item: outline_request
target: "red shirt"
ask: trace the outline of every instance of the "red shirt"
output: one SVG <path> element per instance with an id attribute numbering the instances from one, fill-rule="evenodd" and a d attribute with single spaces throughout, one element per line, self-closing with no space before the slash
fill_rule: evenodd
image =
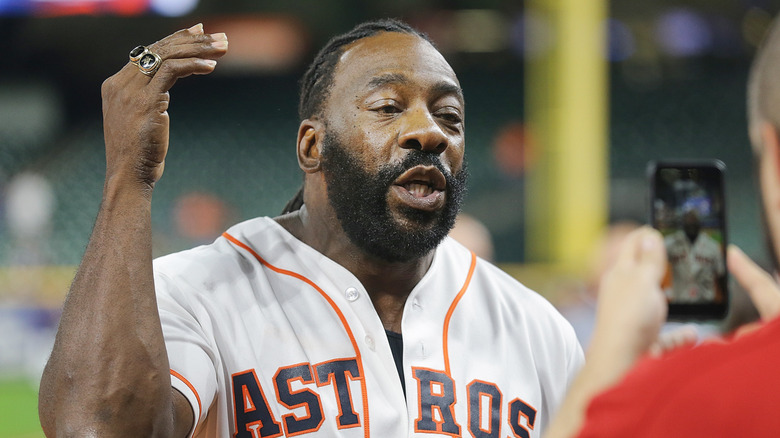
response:
<path id="1" fill-rule="evenodd" d="M 780 318 L 775 318 L 757 330 L 734 339 L 721 342 L 712 342 L 693 348 L 674 352 L 659 359 L 644 359 L 618 384 L 593 399 L 587 411 L 585 423 L 579 434 L 579 438 L 604 437 L 686 437 L 780 437 Z"/>

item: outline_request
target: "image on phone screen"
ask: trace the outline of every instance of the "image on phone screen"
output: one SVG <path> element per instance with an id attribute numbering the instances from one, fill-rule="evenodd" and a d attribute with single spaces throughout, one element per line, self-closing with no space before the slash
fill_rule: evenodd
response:
<path id="1" fill-rule="evenodd" d="M 662 287 L 670 303 L 670 313 L 674 313 L 673 305 L 680 305 L 689 310 L 699 305 L 714 305 L 712 312 L 727 301 L 725 251 L 726 238 L 725 233 L 723 179 L 723 169 L 718 166 L 657 165 L 653 179 L 652 216 L 653 226 L 663 234 L 669 263 Z"/>

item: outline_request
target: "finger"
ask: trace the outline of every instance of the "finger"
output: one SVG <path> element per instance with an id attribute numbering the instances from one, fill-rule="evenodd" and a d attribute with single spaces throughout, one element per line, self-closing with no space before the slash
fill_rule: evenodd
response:
<path id="1" fill-rule="evenodd" d="M 650 227 L 644 226 L 630 233 L 626 238 L 620 250 L 618 260 L 616 264 L 621 264 L 625 268 L 638 264 L 649 270 L 652 276 L 660 281 L 666 266 L 666 254 L 662 236 L 658 231 Z"/>
<path id="2" fill-rule="evenodd" d="M 734 338 L 738 338 L 750 333 L 764 326 L 760 321 L 756 321 L 749 323 L 745 324 L 736 329 L 734 333 Z"/>
<path id="3" fill-rule="evenodd" d="M 650 356 L 657 357 L 669 352 L 685 347 L 694 345 L 698 340 L 698 332 L 694 326 L 686 325 L 664 333 L 660 334 L 658 338 L 651 346 L 648 352 Z"/>
<path id="4" fill-rule="evenodd" d="M 651 274 L 659 284 L 665 272 L 667 261 L 666 250 L 664 244 L 662 235 L 655 229 L 648 227 L 643 227 L 641 230 L 637 259 L 646 269 L 649 269 Z"/>
<path id="5" fill-rule="evenodd" d="M 161 69 L 168 59 L 193 58 L 217 59 L 225 54 L 227 50 L 227 36 L 223 33 L 210 35 L 204 34 L 202 24 L 198 24 L 187 29 L 178 31 L 148 46 L 147 49 L 161 58 Z M 114 81 L 122 85 L 136 88 L 145 86 L 151 82 L 151 76 L 144 75 L 136 63 L 128 62 L 115 76 Z M 200 74 L 201 69 L 188 74 Z"/>
<path id="6" fill-rule="evenodd" d="M 771 276 L 757 265 L 735 245 L 729 245 L 727 256 L 727 262 L 729 270 L 734 276 L 750 297 L 762 318 L 767 319 L 774 317 L 780 313 L 780 288 Z"/>
<path id="7" fill-rule="evenodd" d="M 175 83 L 178 79 L 195 74 L 202 75 L 211 73 L 216 67 L 217 61 L 209 59 L 193 58 L 185 59 L 169 59 L 163 62 L 160 68 L 151 79 L 148 85 L 155 88 L 162 92 L 167 92 Z"/>
<path id="8" fill-rule="evenodd" d="M 162 65 L 169 59 L 197 58 L 212 59 L 218 59 L 226 54 L 228 46 L 228 42 L 226 34 L 222 33 L 208 34 L 204 33 L 203 25 L 199 23 L 187 29 L 180 30 L 154 43 L 147 46 L 147 50 L 160 57 Z M 134 63 L 128 63 L 123 70 L 129 71 L 133 70 Z M 131 75 L 134 77 L 140 82 L 138 75 Z M 145 84 L 150 81 L 149 77 L 146 77 Z"/>
<path id="9" fill-rule="evenodd" d="M 641 227 L 628 234 L 621 245 L 618 252 L 618 256 L 616 264 L 631 265 L 635 264 L 637 258 L 638 250 L 642 237 L 646 231 L 645 227 Z"/>
<path id="10" fill-rule="evenodd" d="M 194 41 L 202 38 L 206 35 L 202 23 L 199 23 L 189 28 L 177 31 L 172 34 L 167 36 L 151 45 L 160 45 L 171 44 L 180 41 Z"/>
<path id="11" fill-rule="evenodd" d="M 226 34 L 222 33 L 208 35 L 195 35 L 177 40 L 162 41 L 149 46 L 150 50 L 158 54 L 164 60 L 168 59 L 198 57 L 210 59 L 217 59 L 227 54 L 228 42 Z"/>

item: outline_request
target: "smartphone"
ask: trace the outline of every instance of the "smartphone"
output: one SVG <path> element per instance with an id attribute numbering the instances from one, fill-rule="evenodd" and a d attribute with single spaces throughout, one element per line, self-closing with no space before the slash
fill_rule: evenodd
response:
<path id="1" fill-rule="evenodd" d="M 668 320 L 704 320 L 723 319 L 727 314 L 729 299 L 727 284 L 726 259 L 727 231 L 726 226 L 725 190 L 724 186 L 726 167 L 720 160 L 704 160 L 679 162 L 649 162 L 648 173 L 650 184 L 650 224 L 663 234 L 668 260 L 667 271 L 661 284 L 669 304 Z"/>

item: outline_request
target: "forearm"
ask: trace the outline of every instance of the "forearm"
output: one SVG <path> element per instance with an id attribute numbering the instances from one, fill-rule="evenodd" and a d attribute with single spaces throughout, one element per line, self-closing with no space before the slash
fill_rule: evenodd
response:
<path id="1" fill-rule="evenodd" d="M 78 435 L 87 431 L 102 436 L 139 436 L 168 435 L 171 427 L 171 394 L 167 356 L 156 304 L 152 268 L 150 203 L 150 192 L 117 184 L 107 183 L 104 197 L 90 241 L 65 303 L 55 346 L 41 382 L 39 409 L 44 430 L 50 435 Z"/>
<path id="2" fill-rule="evenodd" d="M 151 242 L 151 190 L 162 175 L 169 142 L 169 90 L 178 79 L 195 74 L 208 74 L 214 70 L 217 59 L 227 52 L 227 37 L 223 34 L 206 35 L 199 24 L 170 35 L 144 49 L 158 57 L 159 70 L 148 75 L 131 61 L 102 84 L 104 138 L 106 143 L 106 181 L 100 210 L 88 246 L 65 303 L 58 333 L 52 354 L 42 377 L 39 400 L 40 421 L 47 435 L 125 436 L 140 437 L 184 435 L 192 424 L 192 413 L 185 398 L 171 388 L 167 356 L 157 307 L 153 276 Z"/>
<path id="3" fill-rule="evenodd" d="M 586 363 L 568 390 L 566 398 L 560 407 L 550 428 L 544 436 L 546 438 L 568 438 L 577 436 L 584 422 L 586 411 L 591 400 L 597 395 L 618 382 L 632 366 L 638 355 L 628 349 L 622 350 L 614 344 L 607 342 L 603 342 L 599 345 L 601 340 L 598 336 L 594 336 L 594 343 L 589 350 L 586 356 Z"/>
<path id="4" fill-rule="evenodd" d="M 586 364 L 571 386 L 545 438 L 560 438 L 576 436 L 583 425 L 586 411 L 592 399 L 599 393 L 616 384 L 628 371 L 640 356 L 646 353 L 651 343 L 657 338 L 660 327 L 666 316 L 666 299 L 659 287 L 666 261 L 662 238 L 658 232 L 647 228 L 641 228 L 627 237 L 620 250 L 616 264 L 603 278 L 600 285 L 595 329 L 586 357 Z"/>

